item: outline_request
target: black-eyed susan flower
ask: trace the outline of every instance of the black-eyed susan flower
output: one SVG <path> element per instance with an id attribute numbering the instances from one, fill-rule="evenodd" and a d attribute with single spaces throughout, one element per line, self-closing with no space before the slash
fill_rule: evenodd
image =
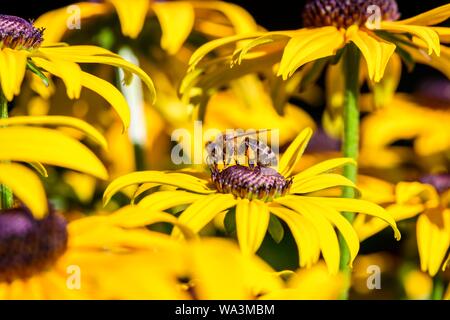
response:
<path id="1" fill-rule="evenodd" d="M 105 0 L 94 2 L 79 2 L 74 5 L 48 12 L 35 21 L 37 26 L 47 26 L 51 30 L 47 35 L 49 41 L 58 42 L 68 33 L 77 31 L 77 24 L 88 24 L 90 20 L 97 20 L 101 17 L 111 17 L 116 13 L 120 23 L 122 35 L 136 39 L 143 31 L 146 20 L 153 15 L 158 19 L 162 31 L 161 42 L 161 47 L 171 54 L 177 53 L 193 30 L 198 31 L 205 35 L 210 35 L 215 38 L 223 36 L 254 31 L 257 27 L 251 15 L 237 5 L 220 1 L 173 1 L 137 0 L 126 2 L 119 0 Z M 71 23 L 75 26 L 71 29 L 67 23 Z"/>
<path id="2" fill-rule="evenodd" d="M 20 200 L 29 207 L 36 218 L 41 218 L 46 214 L 48 209 L 45 192 L 37 175 L 31 170 L 30 166 L 37 170 L 42 176 L 47 176 L 47 172 L 43 164 L 58 166 L 81 172 L 102 179 L 108 179 L 108 174 L 103 164 L 92 151 L 75 139 L 59 130 L 41 127 L 46 126 L 73 128 L 80 132 L 82 137 L 86 136 L 102 147 L 106 149 L 106 140 L 98 131 L 88 124 L 76 118 L 57 116 L 46 116 L 41 117 L 23 116 L 4 119 L 0 119 L 0 139 L 2 147 L 0 149 L 0 183 L 3 189 L 1 194 L 3 210 L 13 206 L 13 194 Z"/>
<path id="3" fill-rule="evenodd" d="M 449 200 L 450 176 L 447 174 L 425 175 L 420 182 L 401 182 L 397 184 L 391 193 L 392 200 L 388 201 L 387 197 L 383 202 L 386 209 L 396 221 L 400 221 L 418 216 L 416 224 L 416 236 L 421 268 L 422 272 L 428 272 L 431 276 L 435 276 L 443 265 L 448 250 L 450 246 L 450 221 Z M 354 226 L 357 231 L 359 236 L 362 241 L 368 238 L 386 227 L 386 224 L 370 219 L 366 219 L 363 217 L 357 217 L 354 222 Z"/>
<path id="4" fill-rule="evenodd" d="M 250 33 L 216 40 L 202 46 L 191 58 L 192 69 L 208 65 L 208 60 L 204 59 L 207 54 L 219 48 L 228 47 L 238 44 L 232 54 L 224 57 L 216 62 L 227 61 L 240 70 L 239 64 L 252 70 L 252 66 L 260 69 L 261 64 L 268 66 L 277 65 L 277 74 L 285 79 L 291 77 L 296 71 L 309 63 L 340 54 L 340 50 L 350 42 L 354 43 L 362 54 L 366 65 L 369 79 L 378 82 L 382 79 L 389 62 L 394 53 L 404 57 L 404 51 L 422 57 L 419 62 L 428 61 L 429 64 L 445 73 L 447 65 L 445 56 L 440 56 L 441 49 L 444 53 L 448 49 L 440 45 L 440 41 L 444 43 L 448 41 L 448 28 L 433 26 L 447 19 L 450 15 L 450 5 L 445 5 L 411 18 L 399 21 L 400 14 L 395 0 L 382 0 L 369 2 L 357 0 L 348 1 L 332 0 L 327 1 L 311 0 L 306 3 L 302 15 L 304 28 L 295 30 Z M 374 7 L 378 10 L 379 16 L 375 17 L 373 13 Z"/>
<path id="5" fill-rule="evenodd" d="M 180 299 L 186 299 L 190 296 L 185 293 L 178 278 L 182 264 L 178 263 L 181 244 L 173 240 L 167 235 L 142 228 L 140 222 L 131 221 L 122 213 L 130 208 L 125 208 L 109 216 L 93 216 L 68 222 L 59 214 L 52 209 L 44 219 L 36 219 L 24 206 L 0 212 L 0 299 L 7 299 Z M 162 221 L 178 223 L 173 216 L 163 213 L 154 215 L 144 223 L 149 224 Z M 189 231 L 183 227 L 184 233 Z"/>
<path id="6" fill-rule="evenodd" d="M 361 144 L 361 161 L 363 165 L 376 167 L 380 166 L 391 167 L 398 165 L 409 160 L 415 156 L 424 157 L 429 157 L 438 154 L 444 154 L 450 150 L 450 133 L 447 125 L 450 121 L 450 111 L 445 104 L 438 105 L 429 99 L 425 100 L 409 95 L 397 93 L 393 98 L 391 102 L 383 108 L 374 112 L 369 115 L 362 121 L 361 130 L 362 135 Z M 392 146 L 395 142 L 401 140 L 409 140 L 413 141 L 413 151 L 408 154 L 406 148 L 401 148 L 397 146 Z M 376 154 L 377 161 L 373 161 Z"/>
<path id="7" fill-rule="evenodd" d="M 110 65 L 123 69 L 125 73 L 124 83 L 131 81 L 133 74 L 138 75 L 148 87 L 154 99 L 154 88 L 151 79 L 139 68 L 113 53 L 103 48 L 92 46 L 70 46 L 63 44 L 47 43 L 43 45 L 44 35 L 44 29 L 34 27 L 32 23 L 15 16 L 0 15 L 0 81 L 3 94 L 7 101 L 11 101 L 14 97 L 20 93 L 21 86 L 27 69 L 31 70 L 36 77 L 48 82 L 47 74 L 50 74 L 62 79 L 66 87 L 66 91 L 69 98 L 74 99 L 78 98 L 83 87 L 94 91 L 106 99 L 117 112 L 127 128 L 129 124 L 130 118 L 127 102 L 118 89 L 108 82 L 81 70 L 79 63 L 85 63 L 89 64 L 96 63 Z"/>
<path id="8" fill-rule="evenodd" d="M 310 266 L 317 262 L 322 253 L 330 271 L 336 273 L 339 267 L 340 251 L 334 226 L 342 233 L 350 249 L 351 261 L 355 258 L 359 248 L 359 240 L 351 225 L 339 212 L 343 211 L 360 212 L 385 220 L 394 229 L 396 238 L 401 237 L 392 217 L 380 207 L 372 203 L 357 199 L 317 197 L 308 194 L 312 192 L 336 186 L 347 186 L 355 188 L 354 183 L 340 175 L 328 172 L 346 164 L 354 164 L 354 160 L 346 158 L 332 159 L 313 166 L 295 175 L 290 173 L 300 159 L 313 131 L 309 129 L 305 129 L 299 134 L 280 159 L 278 171 L 271 167 L 254 167 L 235 165 L 229 166 L 222 170 L 213 170 L 209 179 L 193 174 L 178 172 L 166 172 L 152 171 L 136 172 L 116 179 L 108 187 L 104 194 L 104 202 L 107 203 L 115 193 L 130 185 L 143 184 L 135 194 L 140 194 L 155 187 L 164 186 L 170 188 L 157 191 L 143 198 L 137 205 L 150 210 L 165 210 L 185 205 L 189 205 L 179 216 L 179 222 L 198 232 L 218 215 L 231 210 L 235 211 L 235 218 L 238 242 L 244 254 L 252 254 L 258 250 L 268 229 L 274 224 L 280 225 L 278 219 L 283 220 L 289 227 L 296 241 L 300 256 L 299 266 Z M 174 230 L 174 236 L 179 236 L 178 232 Z"/>

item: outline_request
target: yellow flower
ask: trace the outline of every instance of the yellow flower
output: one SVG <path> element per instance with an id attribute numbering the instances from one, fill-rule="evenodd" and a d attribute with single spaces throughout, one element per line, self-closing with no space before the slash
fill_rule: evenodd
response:
<path id="1" fill-rule="evenodd" d="M 285 80 L 293 76 L 300 68 L 298 85 L 303 89 L 324 67 L 328 66 L 327 78 L 328 102 L 328 110 L 324 119 L 324 128 L 333 133 L 340 132 L 342 126 L 341 119 L 336 116 L 342 112 L 343 86 L 341 65 L 339 61 L 343 50 L 349 43 L 354 43 L 361 53 L 367 68 L 361 68 L 361 80 L 367 79 L 376 105 L 388 100 L 395 91 L 399 79 L 401 67 L 400 58 L 409 66 L 415 61 L 429 65 L 450 77 L 450 49 L 440 44 L 449 42 L 449 28 L 432 26 L 446 20 L 450 15 L 450 4 L 442 6 L 408 19 L 397 21 L 399 14 L 395 0 L 379 0 L 370 2 L 358 1 L 325 1 L 311 0 L 306 3 L 303 13 L 304 29 L 267 32 L 260 31 L 228 37 L 212 41 L 199 48 L 190 58 L 191 71 L 186 78 L 191 87 L 209 88 L 218 87 L 215 82 L 221 74 L 228 81 L 248 73 L 265 71 L 272 69 Z M 210 59 L 204 58 L 213 51 L 219 51 Z M 187 90 L 183 94 L 189 95 L 191 91 Z"/>
<path id="2" fill-rule="evenodd" d="M 130 116 L 127 102 L 120 92 L 111 84 L 106 81 L 81 70 L 79 63 L 99 63 L 113 66 L 123 69 L 125 74 L 124 82 L 129 84 L 134 74 L 138 75 L 147 86 L 153 99 L 155 95 L 153 83 L 149 77 L 139 68 L 128 62 L 119 56 L 105 49 L 93 46 L 70 46 L 63 44 L 50 43 L 43 45 L 43 29 L 38 29 L 25 20 L 17 17 L 1 15 L 0 20 L 1 39 L 0 54 L 0 80 L 3 93 L 6 99 L 10 101 L 20 93 L 21 86 L 27 69 L 31 70 L 36 78 L 48 83 L 47 73 L 62 79 L 66 87 L 68 98 L 75 99 L 79 98 L 83 86 L 97 93 L 106 99 L 117 112 L 126 128 L 129 126 Z"/>
<path id="3" fill-rule="evenodd" d="M 41 218 L 47 213 L 47 199 L 39 178 L 23 162 L 28 163 L 44 176 L 48 175 L 42 164 L 47 164 L 62 167 L 92 175 L 101 179 L 107 179 L 108 175 L 104 166 L 93 152 L 76 140 L 58 130 L 53 129 L 34 127 L 38 125 L 64 127 L 75 129 L 102 147 L 106 149 L 106 142 L 103 136 L 94 128 L 81 120 L 69 117 L 55 116 L 24 116 L 5 119 L 0 119 L 0 139 L 1 143 L 0 154 L 0 183 L 9 187 L 18 198 L 27 206 L 37 218 Z"/>
<path id="4" fill-rule="evenodd" d="M 364 165 L 371 166 L 394 166 L 400 164 L 409 158 L 405 152 L 405 148 L 391 147 L 393 143 L 399 140 L 414 140 L 414 153 L 421 157 L 425 157 L 440 153 L 444 153 L 450 150 L 450 132 L 447 125 L 450 121 L 450 110 L 428 107 L 426 104 L 416 100 L 411 96 L 404 94 L 396 94 L 390 104 L 379 110 L 369 115 L 363 120 L 361 128 L 362 133 L 361 146 L 361 161 Z"/>
<path id="5" fill-rule="evenodd" d="M 385 208 L 397 222 L 417 216 L 416 231 L 418 250 L 420 258 L 421 270 L 428 273 L 432 276 L 436 275 L 441 266 L 445 267 L 444 258 L 450 246 L 450 211 L 449 207 L 450 199 L 449 183 L 450 179 L 448 174 L 443 174 L 439 175 L 432 175 L 423 177 L 423 183 L 417 182 L 401 182 L 396 185 L 395 190 L 391 195 L 395 198 L 391 201 L 383 201 Z M 361 240 L 362 241 L 388 226 L 385 223 L 362 217 L 357 217 L 354 222 L 354 226 Z"/>
<path id="6" fill-rule="evenodd" d="M 94 216 L 80 219 L 67 223 L 64 218 L 52 210 L 43 220 L 35 220 L 26 208 L 16 208 L 3 211 L 0 218 L 0 299 L 187 299 L 188 295 L 182 289 L 177 278 L 180 268 L 178 256 L 180 243 L 170 239 L 167 235 L 150 231 L 130 222 L 123 213 L 130 208 L 125 208 L 109 216 Z M 177 223 L 175 218 L 168 214 L 155 214 L 152 219 L 147 219 L 146 224 L 164 221 Z"/>
<path id="7" fill-rule="evenodd" d="M 48 12 L 40 17 L 36 22 L 36 26 L 45 26 L 52 30 L 47 35 L 48 41 L 55 42 L 60 41 L 69 30 L 66 25 L 76 16 L 70 16 L 70 11 L 81 19 L 80 23 L 87 24 L 88 20 L 103 16 L 109 16 L 116 12 L 119 19 L 123 35 L 136 39 L 142 31 L 146 20 L 149 15 L 156 15 L 162 30 L 161 47 L 171 54 L 177 53 L 194 29 L 208 35 L 218 37 L 238 33 L 250 32 L 256 30 L 256 25 L 252 17 L 243 9 L 237 5 L 219 1 L 170 1 L 136 0 L 131 1 L 115 0 L 104 0 L 99 3 L 81 2 L 76 4 L 76 7 L 67 7 Z"/>
<path id="8" fill-rule="evenodd" d="M 131 185 L 142 184 L 135 196 L 159 186 L 169 186 L 173 189 L 157 191 L 143 198 L 137 205 L 152 210 L 165 210 L 185 205 L 189 205 L 178 218 L 181 223 L 198 232 L 218 215 L 233 209 L 235 213 L 237 236 L 242 251 L 246 254 L 252 254 L 258 250 L 268 229 L 280 229 L 279 218 L 287 223 L 295 239 L 300 253 L 299 266 L 310 266 L 317 262 L 321 251 L 331 273 L 337 273 L 339 266 L 339 245 L 334 226 L 342 233 L 350 249 L 352 262 L 359 249 L 359 240 L 350 223 L 341 215 L 340 211 L 359 212 L 377 217 L 386 221 L 394 229 L 396 238 L 401 237 L 392 217 L 380 207 L 369 202 L 357 199 L 332 198 L 308 196 L 308 193 L 337 186 L 345 186 L 356 187 L 353 183 L 341 175 L 326 172 L 344 165 L 354 163 L 352 159 L 344 158 L 334 159 L 320 163 L 291 177 L 292 170 L 300 159 L 312 133 L 312 129 L 305 129 L 299 134 L 280 159 L 278 173 L 274 168 L 257 166 L 253 168 L 240 165 L 234 165 L 222 170 L 212 170 L 211 179 L 204 179 L 192 173 L 148 171 L 132 173 L 116 179 L 109 185 L 104 194 L 104 203 L 108 202 L 112 196 L 123 188 Z M 179 236 L 178 232 L 174 230 L 174 236 Z"/>

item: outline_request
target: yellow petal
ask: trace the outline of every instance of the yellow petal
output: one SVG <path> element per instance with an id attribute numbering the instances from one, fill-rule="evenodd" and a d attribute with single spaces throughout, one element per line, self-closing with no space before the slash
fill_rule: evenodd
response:
<path id="1" fill-rule="evenodd" d="M 195 177 L 191 175 L 178 173 L 168 173 L 157 171 L 144 171 L 142 172 L 136 172 L 122 176 L 112 181 L 104 192 L 103 201 L 105 205 L 108 203 L 112 196 L 125 187 L 132 185 L 146 183 L 153 183 L 172 186 L 194 192 L 204 194 L 213 193 L 215 190 L 211 190 L 206 186 L 208 182 L 204 180 Z"/>
<path id="2" fill-rule="evenodd" d="M 184 191 L 159 191 L 145 197 L 140 201 L 138 205 L 139 207 L 151 209 L 155 211 L 163 211 L 175 207 L 182 205 L 189 204 L 195 201 L 200 199 L 204 195 L 192 193 Z"/>
<path id="3" fill-rule="evenodd" d="M 154 85 L 150 77 L 140 68 L 108 50 L 93 46 L 72 46 L 66 47 L 63 46 L 59 47 L 51 47 L 41 48 L 37 54 L 42 53 L 46 57 L 55 57 L 60 60 L 64 60 L 79 63 L 94 63 L 110 65 L 123 69 L 125 76 L 124 82 L 129 85 L 133 74 L 136 74 L 145 84 L 148 88 L 150 92 L 152 102 L 153 104 L 156 96 Z"/>
<path id="4" fill-rule="evenodd" d="M 303 197 L 297 196 L 288 196 L 275 199 L 275 202 L 279 203 L 299 213 L 309 220 L 314 226 L 319 237 L 319 241 L 321 250 L 328 267 L 329 272 L 333 274 L 337 273 L 339 269 L 340 253 L 339 245 L 337 236 L 332 225 L 322 214 L 318 213 L 310 203 L 303 201 Z"/>
<path id="5" fill-rule="evenodd" d="M 0 163 L 0 183 L 9 187 L 12 191 L 31 211 L 36 218 L 39 219 L 43 218 L 47 211 L 48 206 L 46 194 L 39 178 L 29 169 L 22 165 L 13 163 L 9 164 Z"/>
<path id="6" fill-rule="evenodd" d="M 270 215 L 268 207 L 264 202 L 257 200 L 239 199 L 236 208 L 236 228 L 239 245 L 243 253 L 249 255 L 254 254 L 260 247 L 268 228 Z"/>
<path id="7" fill-rule="evenodd" d="M 318 235 L 313 225 L 304 217 L 296 212 L 281 206 L 270 206 L 270 211 L 286 223 L 291 231 L 293 237 L 294 237 L 299 253 L 299 266 L 309 268 L 319 260 L 320 254 L 320 247 Z"/>
<path id="8" fill-rule="evenodd" d="M 14 50 L 7 48 L 3 48 L 5 49 L 0 49 L 0 77 L 1 87 L 4 95 L 8 101 L 12 100 L 14 96 L 19 94 L 22 83 L 25 73 L 26 69 L 26 65 L 28 54 L 27 50 Z"/>
<path id="9" fill-rule="evenodd" d="M 158 18 L 162 30 L 161 47 L 166 50 L 169 54 L 173 54 L 177 53 L 184 43 L 191 32 L 194 24 L 195 16 L 193 5 L 189 2 L 161 2 L 152 4 L 152 8 Z"/>
<path id="10" fill-rule="evenodd" d="M 223 1 L 190 1 L 195 8 L 216 10 L 224 14 L 230 22 L 234 28 L 236 34 L 246 33 L 253 32 L 257 30 L 257 25 L 253 18 L 246 10 L 239 6 L 232 3 L 228 3 Z"/>
<path id="11" fill-rule="evenodd" d="M 359 30 L 357 26 L 352 26 L 347 31 L 347 38 L 351 41 L 359 48 L 363 55 L 367 64 L 369 76 L 369 78 L 375 82 L 379 82 L 383 77 L 387 65 L 396 48 L 396 46 L 383 40 L 374 38 L 367 33 Z"/>
<path id="12" fill-rule="evenodd" d="M 308 29 L 302 29 L 290 40 L 285 48 L 278 72 L 278 75 L 282 75 L 284 80 L 291 76 L 299 68 L 306 63 L 330 56 L 334 55 L 338 49 L 342 47 L 344 43 L 344 36 L 337 28 L 330 26 L 325 27 Z"/>
<path id="13" fill-rule="evenodd" d="M 16 116 L 10 118 L 4 119 L 0 119 L 0 126 L 32 125 L 44 125 L 48 126 L 69 127 L 80 131 L 87 135 L 91 139 L 102 147 L 106 149 L 107 148 L 107 144 L 106 140 L 100 132 L 89 124 L 79 119 L 73 117 L 59 116 Z"/>
<path id="14" fill-rule="evenodd" d="M 208 42 L 197 49 L 192 55 L 189 61 L 190 69 L 193 69 L 207 54 L 220 47 L 227 45 L 233 44 L 239 41 L 243 40 L 252 39 L 263 34 L 259 32 L 253 32 L 255 33 L 244 34 L 232 36 L 224 38 L 218 39 Z"/>
<path id="15" fill-rule="evenodd" d="M 76 140 L 69 137 L 58 131 L 49 129 L 28 127 L 15 126 L 0 128 L 0 141 L 2 141 L 2 148 L 0 148 L 0 160 L 20 161 L 31 162 L 39 162 L 71 169 L 90 174 L 101 179 L 107 179 L 108 175 L 106 169 L 93 152 Z"/>
<path id="16" fill-rule="evenodd" d="M 65 33 L 69 31 L 67 27 L 68 22 L 76 22 L 75 20 L 71 21 L 71 18 L 76 19 L 75 13 L 79 13 L 81 20 L 108 13 L 108 6 L 102 3 L 78 2 L 76 5 L 79 11 L 70 12 L 69 7 L 65 7 L 47 12 L 42 15 L 34 22 L 34 26 L 38 28 L 45 28 L 44 45 L 52 43 L 53 44 L 61 41 Z"/>
<path id="17" fill-rule="evenodd" d="M 206 195 L 193 203 L 180 215 L 178 219 L 180 223 L 185 225 L 195 232 L 198 232 L 212 220 L 219 213 L 228 209 L 236 204 L 236 201 L 231 194 L 212 194 L 210 195 Z M 177 229 L 172 232 L 172 237 L 179 237 L 180 233 Z"/>
<path id="18" fill-rule="evenodd" d="M 382 21 L 380 25 L 382 30 L 384 30 L 396 32 L 409 33 L 416 36 L 422 40 L 427 44 L 428 50 L 428 55 L 432 55 L 433 50 L 438 57 L 440 54 L 440 44 L 438 35 L 432 28 L 428 27 L 409 25 L 400 24 L 399 22 L 394 22 Z"/>
<path id="19" fill-rule="evenodd" d="M 420 14 L 416 16 L 406 19 L 398 21 L 396 21 L 400 24 L 406 24 L 421 25 L 425 26 L 438 24 L 444 21 L 450 17 L 450 3 L 445 5 L 441 6 Z"/>
<path id="20" fill-rule="evenodd" d="M 283 155 L 280 160 L 279 167 L 279 171 L 283 176 L 288 177 L 291 173 L 293 169 L 297 164 L 300 160 L 307 145 L 311 137 L 313 132 L 311 128 L 306 128 L 301 131 L 295 139 L 289 146 Z"/>
<path id="21" fill-rule="evenodd" d="M 299 197 L 311 201 L 331 207 L 339 211 L 344 212 L 358 212 L 373 216 L 381 219 L 388 223 L 394 231 L 395 238 L 399 240 L 401 236 L 394 219 L 385 209 L 380 206 L 364 200 L 356 199 L 336 198 L 314 197 Z"/>
<path id="22" fill-rule="evenodd" d="M 168 213 L 163 212 L 159 212 L 156 210 L 149 210 L 145 208 L 138 206 L 130 206 L 130 205 L 122 208 L 110 215 L 105 218 L 104 223 L 108 223 L 125 228 L 131 228 L 144 227 L 153 224 L 163 222 L 169 223 L 179 228 L 179 231 L 183 233 L 184 237 L 187 239 L 192 239 L 196 238 L 195 233 L 186 226 L 180 223 L 177 218 L 172 215 Z"/>
<path id="23" fill-rule="evenodd" d="M 117 12 L 120 22 L 123 34 L 132 38 L 136 38 L 142 30 L 149 8 L 150 4 L 150 0 L 135 0 L 131 1 L 117 0 L 108 0 L 115 8 Z"/>
<path id="24" fill-rule="evenodd" d="M 336 158 L 334 159 L 326 160 L 310 167 L 306 169 L 294 176 L 294 180 L 298 180 L 300 181 L 303 179 L 309 178 L 335 169 L 341 167 L 345 165 L 351 164 L 356 165 L 355 159 L 347 158 Z"/>
<path id="25" fill-rule="evenodd" d="M 74 62 L 57 59 L 48 60 L 40 58 L 32 58 L 36 65 L 42 68 L 52 74 L 62 79 L 66 87 L 66 91 L 67 95 L 70 99 L 79 99 L 81 91 L 82 86 L 81 81 L 81 68 Z"/>
<path id="26" fill-rule="evenodd" d="M 41 163 L 37 162 L 29 162 L 28 164 L 38 173 L 43 177 L 47 178 L 48 177 L 48 173 L 46 169 Z"/>
<path id="27" fill-rule="evenodd" d="M 429 210 L 419 216 L 417 223 L 417 241 L 422 271 L 427 271 L 432 276 L 436 275 L 440 268 L 450 245 L 450 210 L 446 209 L 439 209 Z"/>
<path id="28" fill-rule="evenodd" d="M 450 79 L 450 48 L 442 45 L 441 48 L 441 55 L 439 56 L 433 55 L 429 56 L 422 50 L 417 50 L 412 48 L 404 47 L 404 48 L 412 57 L 416 61 L 420 63 L 426 64 L 443 73 L 446 77 Z M 422 46 L 421 44 L 418 45 Z"/>
<path id="29" fill-rule="evenodd" d="M 306 197 L 302 199 L 303 203 L 307 203 L 311 206 L 311 210 L 323 215 L 339 230 L 348 246 L 350 254 L 349 266 L 352 267 L 352 264 L 358 253 L 360 245 L 360 241 L 352 225 L 341 213 L 329 206 L 324 205 L 316 201 L 309 201 Z"/>
<path id="30" fill-rule="evenodd" d="M 434 27 L 432 28 L 438 35 L 441 43 L 450 43 L 450 28 L 448 27 Z"/>
<path id="31" fill-rule="evenodd" d="M 81 84 L 85 87 L 97 93 L 102 96 L 105 100 L 109 102 L 119 116 L 123 124 L 124 129 L 128 129 L 130 122 L 130 112 L 128 104 L 126 100 L 120 91 L 114 86 L 110 83 L 102 79 L 85 72 L 82 72 L 81 77 Z"/>
<path id="32" fill-rule="evenodd" d="M 321 174 L 315 176 L 304 179 L 299 180 L 299 179 L 294 178 L 293 184 L 290 190 L 290 193 L 306 193 L 313 192 L 333 187 L 341 186 L 345 186 L 352 187 L 356 189 L 358 188 L 352 181 L 341 175 L 337 174 Z"/>

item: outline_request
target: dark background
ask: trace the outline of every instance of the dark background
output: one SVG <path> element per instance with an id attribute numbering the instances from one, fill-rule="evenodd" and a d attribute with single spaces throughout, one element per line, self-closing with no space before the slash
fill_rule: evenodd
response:
<path id="1" fill-rule="evenodd" d="M 299 28 L 301 24 L 300 18 L 300 14 L 305 1 L 293 0 L 278 0 L 274 1 L 248 0 L 233 0 L 228 2 L 236 3 L 244 7 L 254 16 L 258 23 L 270 30 Z M 0 12 L 4 14 L 10 14 L 20 16 L 29 19 L 35 19 L 41 14 L 49 10 L 64 6 L 65 5 L 72 4 L 78 1 L 62 0 L 36 0 L 32 1 L 26 0 L 1 0 L 1 5 Z M 449 3 L 449 0 L 397 0 L 403 18 L 409 17 L 444 4 Z"/>

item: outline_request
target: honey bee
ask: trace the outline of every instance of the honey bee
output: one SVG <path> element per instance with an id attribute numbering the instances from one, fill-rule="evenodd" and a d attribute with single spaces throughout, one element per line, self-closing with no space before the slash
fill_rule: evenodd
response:
<path id="1" fill-rule="evenodd" d="M 259 167 L 268 167 L 277 165 L 277 156 L 267 144 L 259 139 L 259 133 L 270 131 L 271 130 L 257 130 L 252 132 L 238 133 L 219 134 L 214 141 L 207 142 L 205 146 L 207 153 L 207 163 L 211 169 L 217 170 L 220 162 L 225 166 L 229 166 L 234 161 L 234 165 L 240 165 L 239 160 L 243 156 L 246 160 L 248 167 L 252 168 Z M 251 136 L 256 135 L 256 138 Z"/>

